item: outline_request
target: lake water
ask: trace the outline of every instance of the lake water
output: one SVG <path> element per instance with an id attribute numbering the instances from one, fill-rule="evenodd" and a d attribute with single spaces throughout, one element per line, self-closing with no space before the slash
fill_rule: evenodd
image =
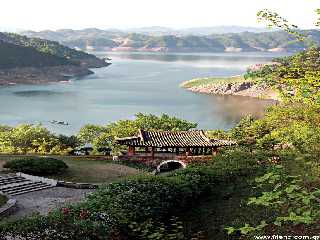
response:
<path id="1" fill-rule="evenodd" d="M 201 54 L 170 54 L 148 53 L 100 53 L 96 55 L 111 57 L 113 64 L 106 68 L 94 69 L 95 74 L 66 83 L 55 83 L 40 85 L 19 85 L 0 88 L 0 124 L 15 125 L 21 123 L 41 123 L 56 133 L 72 134 L 77 132 L 80 127 L 87 123 L 102 124 L 121 119 L 133 119 L 135 113 L 141 112 L 146 113 L 160 114 L 165 113 L 198 123 L 199 129 L 227 129 L 235 125 L 241 117 L 250 114 L 257 116 L 262 116 L 264 108 L 271 103 L 270 101 L 234 96 L 217 96 L 197 94 L 179 88 L 179 84 L 183 81 L 198 77 L 215 76 L 229 76 L 241 74 L 245 71 L 246 67 L 252 64 L 270 61 L 272 57 L 279 56 L 271 53 L 241 53 Z M 69 122 L 70 126 L 64 126 L 51 124 L 50 120 L 59 120 Z"/>

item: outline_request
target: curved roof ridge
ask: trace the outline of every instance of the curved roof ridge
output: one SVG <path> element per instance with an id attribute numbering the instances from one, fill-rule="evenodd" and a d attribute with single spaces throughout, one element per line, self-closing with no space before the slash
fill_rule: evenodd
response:
<path id="1" fill-rule="evenodd" d="M 125 145 L 145 147 L 206 147 L 213 147 L 226 145 L 230 145 L 235 144 L 231 141 L 217 140 L 212 140 L 208 138 L 203 130 L 179 131 L 147 131 L 139 128 L 138 136 L 135 137 L 118 139 L 118 142 Z"/>

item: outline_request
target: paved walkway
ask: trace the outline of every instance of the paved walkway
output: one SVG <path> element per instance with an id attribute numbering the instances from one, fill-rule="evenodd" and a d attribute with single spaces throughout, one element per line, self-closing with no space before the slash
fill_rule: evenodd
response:
<path id="1" fill-rule="evenodd" d="M 65 204 L 78 202 L 85 198 L 85 196 L 95 190 L 89 189 L 74 189 L 59 187 L 52 188 L 39 191 L 28 193 L 16 196 L 13 198 L 17 199 L 17 210 L 9 218 L 13 219 L 19 218 L 30 215 L 33 213 L 39 213 L 43 215 L 47 214 L 51 210 L 64 206 Z"/>

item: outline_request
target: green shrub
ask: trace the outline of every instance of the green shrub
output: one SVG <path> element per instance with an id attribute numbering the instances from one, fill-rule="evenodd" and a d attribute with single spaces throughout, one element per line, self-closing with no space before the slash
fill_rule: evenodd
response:
<path id="1" fill-rule="evenodd" d="M 3 195 L 0 195 L 0 207 L 6 203 L 7 201 L 7 197 Z"/>
<path id="2" fill-rule="evenodd" d="M 226 229 L 230 235 L 238 231 L 243 235 L 252 236 L 260 234 L 271 235 L 271 233 L 292 234 L 300 234 L 311 233 L 314 231 L 318 232 L 319 228 L 320 207 L 319 204 L 320 190 L 317 186 L 319 182 L 306 182 L 304 179 L 305 176 L 296 175 L 292 175 L 280 164 L 269 169 L 267 173 L 255 179 L 256 185 L 255 187 L 261 189 L 260 195 L 251 196 L 248 200 L 246 204 L 252 208 L 257 207 L 262 207 L 274 214 L 267 215 L 260 221 L 253 223 L 249 223 L 247 222 L 240 227 L 227 227 Z"/>
<path id="3" fill-rule="evenodd" d="M 5 163 L 3 167 L 8 168 L 14 171 L 18 172 L 22 172 L 28 174 L 40 175 L 40 176 L 52 174 L 60 173 L 66 170 L 68 167 L 62 160 L 54 159 L 55 158 L 39 157 L 28 157 L 30 158 L 25 158 L 12 160 Z"/>

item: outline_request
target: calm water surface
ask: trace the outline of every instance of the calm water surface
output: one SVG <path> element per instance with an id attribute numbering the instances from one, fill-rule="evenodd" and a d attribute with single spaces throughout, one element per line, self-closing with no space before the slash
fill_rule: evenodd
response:
<path id="1" fill-rule="evenodd" d="M 241 117 L 250 114 L 262 117 L 263 109 L 272 102 L 245 97 L 229 96 L 217 96 L 197 94 L 179 88 L 179 84 L 183 81 L 197 77 L 214 76 L 229 76 L 241 74 L 245 71 L 246 67 L 252 64 L 270 61 L 272 57 L 279 56 L 274 54 L 250 53 L 224 54 L 175 54 L 131 53 L 96 53 L 98 56 L 111 56 L 113 64 L 106 68 L 94 69 L 95 74 L 66 83 L 55 83 L 43 85 L 20 85 L 0 88 L 0 124 L 15 125 L 21 123 L 41 123 L 56 133 L 73 134 L 82 126 L 87 123 L 102 124 L 121 119 L 132 119 L 135 113 L 140 112 L 158 114 L 165 113 L 199 123 L 200 129 L 228 129 L 238 122 Z M 69 126 L 52 125 L 50 120 L 59 120 L 69 122 Z"/>

